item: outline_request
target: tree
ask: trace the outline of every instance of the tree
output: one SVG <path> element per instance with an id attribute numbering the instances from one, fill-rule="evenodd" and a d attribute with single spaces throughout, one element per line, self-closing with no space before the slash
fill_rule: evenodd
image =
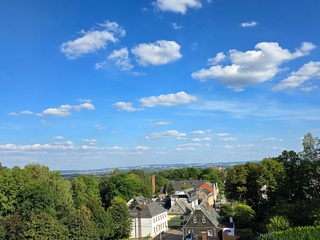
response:
<path id="1" fill-rule="evenodd" d="M 168 186 L 166 190 L 167 194 L 167 195 L 171 195 L 175 193 L 175 190 L 171 181 L 170 183 L 169 181 Z"/>
<path id="2" fill-rule="evenodd" d="M 28 230 L 26 233 L 26 237 L 32 239 L 39 239 L 37 238 L 46 239 L 67 239 L 68 232 L 68 228 L 48 214 L 44 212 L 37 215 L 38 216 L 31 217 L 30 221 L 28 224 Z"/>
<path id="3" fill-rule="evenodd" d="M 268 231 L 271 232 L 283 231 L 288 229 L 290 228 L 290 224 L 288 219 L 286 217 L 282 216 L 275 216 L 269 220 L 269 224 L 267 226 Z"/>
<path id="4" fill-rule="evenodd" d="M 111 202 L 111 206 L 107 209 L 107 213 L 111 215 L 110 216 L 113 222 L 114 226 L 114 232 L 112 238 L 112 239 L 127 238 L 130 236 L 131 231 L 132 217 L 129 212 L 128 205 L 127 207 L 126 201 L 119 197 L 115 197 Z"/>
<path id="5" fill-rule="evenodd" d="M 233 215 L 233 211 L 231 205 L 229 204 L 222 204 L 220 208 L 220 216 L 224 219 L 222 220 L 227 221 L 229 218 L 230 217 Z"/>
<path id="6" fill-rule="evenodd" d="M 27 229 L 27 225 L 23 220 L 19 213 L 17 212 L 15 213 L 7 216 L 3 219 L 0 219 L 0 225 L 2 229 L 0 229 L 2 239 L 15 240 L 25 239 L 25 232 Z"/>
<path id="7" fill-rule="evenodd" d="M 239 204 L 234 207 L 234 214 L 235 222 L 238 224 L 239 228 L 245 228 L 250 227 L 250 226 L 253 221 L 255 217 L 255 213 L 250 206 L 242 204 Z"/>
<path id="8" fill-rule="evenodd" d="M 90 221 L 91 216 L 91 212 L 84 206 L 80 209 L 76 211 L 78 212 L 74 213 L 71 213 L 69 216 L 65 217 L 61 220 L 64 225 L 67 226 L 68 230 L 68 236 L 67 234 L 68 239 L 73 240 L 80 240 L 99 239 L 100 237 L 99 232 L 94 223 Z"/>

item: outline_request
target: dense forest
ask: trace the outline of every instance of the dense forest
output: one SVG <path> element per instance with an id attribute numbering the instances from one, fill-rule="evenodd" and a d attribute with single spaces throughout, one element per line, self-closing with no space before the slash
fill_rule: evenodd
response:
<path id="1" fill-rule="evenodd" d="M 152 198 L 151 173 L 135 169 L 123 174 L 117 169 L 111 172 L 109 176 L 98 177 L 80 176 L 69 179 L 62 178 L 59 171 L 50 171 L 48 167 L 35 163 L 28 164 L 22 169 L 16 166 L 10 169 L 0 164 L 0 239 L 36 239 L 40 236 L 44 239 L 119 239 L 129 237 L 130 233 L 131 219 L 126 202 L 136 195 L 142 195 L 148 198 Z M 155 172 L 156 188 L 156 193 L 171 180 L 207 180 L 211 182 L 218 182 L 220 189 L 231 203 L 222 205 L 221 214 L 226 220 L 230 216 L 234 217 L 237 227 L 244 230 L 248 235 L 258 232 L 276 233 L 280 231 L 288 230 L 303 226 L 320 226 L 320 141 L 309 133 L 303 139 L 304 152 L 285 151 L 278 157 L 264 159 L 260 162 L 235 165 L 232 169 L 218 170 L 212 167 L 202 169 L 194 168 L 186 168 Z"/>

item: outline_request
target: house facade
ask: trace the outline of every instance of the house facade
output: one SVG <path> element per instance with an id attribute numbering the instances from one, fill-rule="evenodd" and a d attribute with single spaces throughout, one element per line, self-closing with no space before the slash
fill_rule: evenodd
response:
<path id="1" fill-rule="evenodd" d="M 130 237 L 133 238 L 139 238 L 139 212 L 140 210 L 141 226 L 141 237 L 146 237 L 148 236 L 152 238 L 158 235 L 162 232 L 168 231 L 168 219 L 167 210 L 160 205 L 158 202 L 153 202 L 148 204 L 143 203 L 134 208 L 130 213 L 133 216 L 132 229 Z"/>
<path id="2" fill-rule="evenodd" d="M 196 206 L 198 206 L 198 196 L 197 191 L 193 188 L 189 188 L 175 193 L 171 195 L 171 207 L 174 203 L 174 202 L 180 199 L 184 200 L 184 201 L 190 205 L 192 209 L 195 209 Z"/>
<path id="3" fill-rule="evenodd" d="M 205 199 L 195 210 L 183 228 L 183 235 L 185 239 L 192 232 L 196 236 L 198 240 L 218 240 L 222 239 L 222 233 L 223 229 L 219 225 L 222 219 L 214 209 L 210 205 Z"/>
<path id="4" fill-rule="evenodd" d="M 192 209 L 189 204 L 187 204 L 183 199 L 179 199 L 173 203 L 167 213 L 168 215 L 168 223 L 169 227 L 181 227 L 186 224 L 190 217 L 192 212 Z"/>

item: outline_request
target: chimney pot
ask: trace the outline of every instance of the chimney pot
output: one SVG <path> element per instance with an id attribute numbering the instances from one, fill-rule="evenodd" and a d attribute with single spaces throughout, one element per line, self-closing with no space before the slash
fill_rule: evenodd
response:
<path id="1" fill-rule="evenodd" d="M 142 205 L 142 210 L 145 206 L 145 202 L 143 200 Z"/>
<path id="2" fill-rule="evenodd" d="M 207 211 L 210 212 L 209 203 L 207 200 Z"/>
<path id="3" fill-rule="evenodd" d="M 151 200 L 148 200 L 148 204 L 152 203 L 151 202 Z"/>

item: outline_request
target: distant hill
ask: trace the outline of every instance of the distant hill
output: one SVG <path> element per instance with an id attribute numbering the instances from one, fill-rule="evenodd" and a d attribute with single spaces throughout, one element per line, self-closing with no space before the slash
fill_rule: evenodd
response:
<path id="1" fill-rule="evenodd" d="M 179 164 L 161 164 L 141 165 L 137 166 L 121 167 L 117 168 L 122 172 L 126 172 L 129 171 L 133 169 L 140 169 L 146 171 L 160 171 L 181 168 L 186 168 L 190 167 L 199 168 L 207 168 L 211 166 L 218 167 L 231 167 L 237 164 L 244 164 L 245 162 L 219 162 L 215 163 L 201 163 Z M 60 172 L 62 176 L 67 176 L 88 175 L 92 175 L 90 176 L 99 175 L 107 175 L 115 169 L 116 168 L 105 168 L 103 169 L 81 170 L 61 170 Z M 252 162 L 259 162 L 257 161 L 249 161 Z"/>

